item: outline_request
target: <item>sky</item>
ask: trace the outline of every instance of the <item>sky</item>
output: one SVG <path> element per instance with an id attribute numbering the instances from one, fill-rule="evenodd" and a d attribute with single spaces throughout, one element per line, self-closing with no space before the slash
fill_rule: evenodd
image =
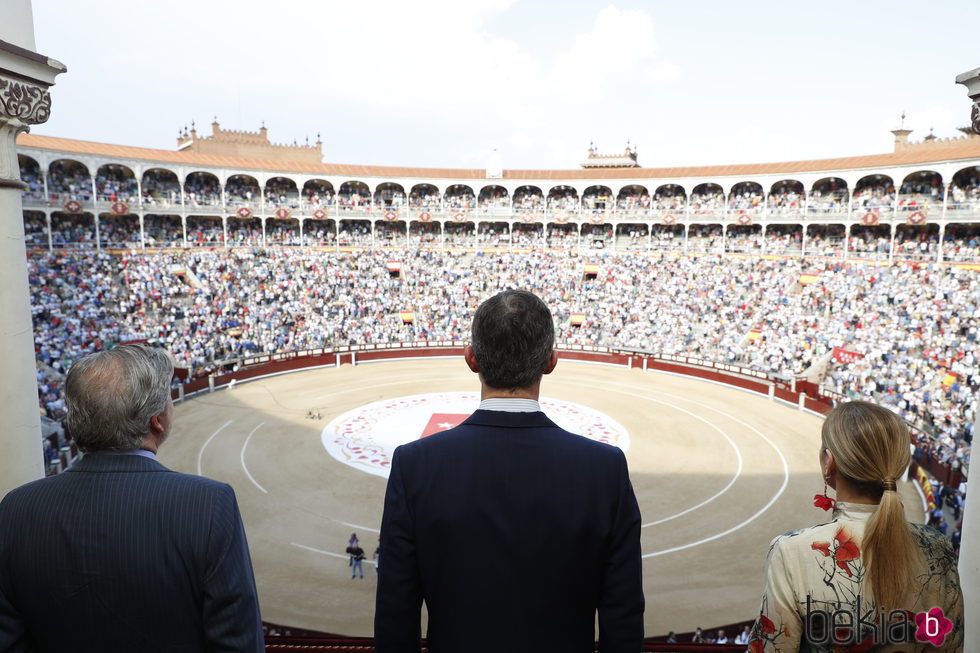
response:
<path id="1" fill-rule="evenodd" d="M 951 0 L 933 3 L 866 0 L 803 2 L 457 0 L 167 0 L 33 0 L 37 51 L 67 64 L 68 72 L 56 78 L 50 122 L 31 129 L 33 133 L 84 140 L 174 150 L 178 131 L 195 121 L 199 135 L 208 135 L 215 116 L 223 128 L 256 131 L 264 122 L 274 143 L 323 139 L 324 162 L 484 169 L 495 149 L 505 169 L 573 169 L 584 160 L 591 141 L 601 153 L 621 153 L 628 141 L 638 149 L 640 166 L 662 167 L 803 160 L 889 152 L 903 111 L 914 141 L 929 134 L 950 138 L 969 120 L 970 100 L 954 76 L 980 66 L 975 34 L 980 15 L 977 0 Z"/>

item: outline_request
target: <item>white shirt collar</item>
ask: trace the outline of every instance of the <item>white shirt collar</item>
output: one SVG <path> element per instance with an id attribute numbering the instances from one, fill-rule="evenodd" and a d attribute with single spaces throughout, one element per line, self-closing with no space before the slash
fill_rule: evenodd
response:
<path id="1" fill-rule="evenodd" d="M 481 401 L 479 409 L 484 410 L 504 412 L 541 412 L 540 403 L 536 400 L 524 398 L 489 398 Z"/>

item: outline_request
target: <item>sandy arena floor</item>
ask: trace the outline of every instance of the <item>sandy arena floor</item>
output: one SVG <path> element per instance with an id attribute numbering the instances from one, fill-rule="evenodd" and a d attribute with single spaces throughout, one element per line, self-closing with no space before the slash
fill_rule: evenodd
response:
<path id="1" fill-rule="evenodd" d="M 812 496 L 823 489 L 817 461 L 820 419 L 761 396 L 702 381 L 635 369 L 563 361 L 543 382 L 543 396 L 579 403 L 607 414 L 629 430 L 631 444 L 627 456 L 643 519 L 644 582 L 647 604 L 645 623 L 648 636 L 751 619 L 757 613 L 766 549 L 775 534 L 825 521 L 826 513 L 812 507 Z M 386 480 L 342 464 L 329 455 L 321 442 L 321 430 L 337 415 L 371 402 L 417 393 L 478 390 L 478 383 L 461 359 L 429 360 L 322 369 L 277 376 L 189 400 L 177 407 L 174 431 L 161 451 L 161 462 L 175 470 L 206 475 L 233 484 L 241 506 L 256 574 L 263 618 L 272 622 L 352 636 L 371 636 L 376 583 L 374 566 L 365 564 L 365 580 L 351 580 L 345 548 L 351 532 L 356 530 L 369 557 L 376 547 Z M 911 517 L 921 517 L 920 501 L 908 483 L 901 489 Z M 316 406 L 324 419 L 308 420 L 305 413 Z"/>

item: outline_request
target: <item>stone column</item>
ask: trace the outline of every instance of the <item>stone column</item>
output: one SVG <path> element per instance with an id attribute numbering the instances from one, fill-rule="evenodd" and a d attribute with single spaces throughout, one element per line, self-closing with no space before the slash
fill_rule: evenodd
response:
<path id="1" fill-rule="evenodd" d="M 30 50 L 34 45 L 31 6 L 29 0 L 15 0 L 0 11 L 0 262 L 0 318 L 0 404 L 3 408 L 3 419 L 0 423 L 0 498 L 15 487 L 44 475 L 31 316 L 21 194 L 24 187 L 21 181 L 15 143 L 18 134 L 28 131 L 29 125 L 43 123 L 50 116 L 51 100 L 48 90 L 57 74 L 65 71 L 64 65 Z"/>

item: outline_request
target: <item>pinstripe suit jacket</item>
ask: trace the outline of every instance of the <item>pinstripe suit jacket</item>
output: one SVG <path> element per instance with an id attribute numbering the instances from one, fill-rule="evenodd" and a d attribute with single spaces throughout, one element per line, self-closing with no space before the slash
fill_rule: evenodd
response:
<path id="1" fill-rule="evenodd" d="M 197 476 L 175 473 L 150 458 L 132 455 L 89 454 L 61 475 L 32 482 L 10 492 L 0 504 L 0 651 L 141 652 L 264 651 L 256 591 L 245 535 L 234 492 L 229 485 Z"/>

